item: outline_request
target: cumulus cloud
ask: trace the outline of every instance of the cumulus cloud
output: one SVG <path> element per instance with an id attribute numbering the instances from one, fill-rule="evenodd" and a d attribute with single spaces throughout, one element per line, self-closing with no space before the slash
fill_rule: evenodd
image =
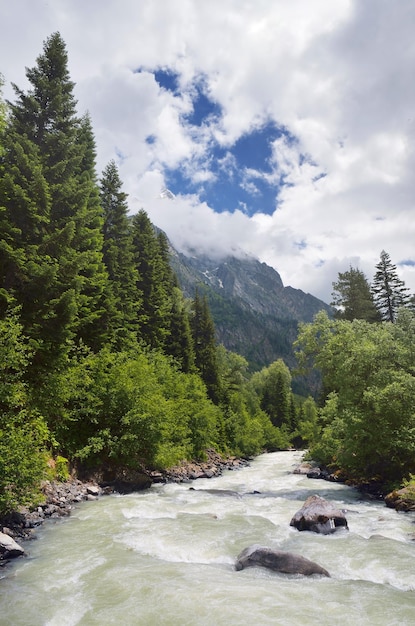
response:
<path id="1" fill-rule="evenodd" d="M 415 106 L 413 25 L 415 17 L 414 1 L 352 0 L 259 0 L 254 3 L 244 0 L 171 0 L 161 3 L 150 0 L 48 2 L 17 0 L 0 7 L 2 34 L 0 42 L 0 71 L 6 79 L 5 97 L 13 98 L 10 80 L 25 88 L 24 66 L 33 66 L 47 36 L 59 29 L 68 47 L 70 74 L 75 83 L 80 112 L 90 111 L 96 136 L 99 170 L 112 158 L 117 159 L 132 213 L 144 207 L 153 222 L 165 230 L 175 245 L 184 250 L 196 247 L 211 254 L 249 252 L 278 269 L 286 283 L 330 301 L 331 283 L 351 265 L 360 267 L 371 280 L 382 248 L 388 252 L 408 286 L 415 292 L 415 206 L 414 158 Z M 275 186 L 274 210 L 252 212 L 246 199 L 222 211 L 202 200 L 202 190 L 217 180 L 219 171 L 231 182 L 241 173 L 243 190 L 257 198 L 261 181 Z M 272 139 L 269 169 L 241 167 L 230 150 L 240 138 L 271 122 L 284 132 Z M 159 198 L 166 184 L 167 172 L 175 169 L 193 185 L 193 192 L 176 194 L 176 199 Z M 198 89 L 216 106 L 218 112 L 197 125 L 189 123 Z M 179 87 L 174 93 L 160 86 L 154 78 L 155 70 L 173 71 Z M 212 146 L 223 149 L 215 165 Z"/>

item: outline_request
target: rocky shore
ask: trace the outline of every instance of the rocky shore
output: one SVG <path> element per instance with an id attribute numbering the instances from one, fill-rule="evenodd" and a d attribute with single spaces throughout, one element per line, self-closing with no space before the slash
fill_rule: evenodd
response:
<path id="1" fill-rule="evenodd" d="M 310 478 L 326 480 L 336 482 L 342 482 L 359 490 L 368 499 L 384 501 L 386 506 L 401 512 L 415 512 L 415 491 L 412 485 L 398 490 L 395 490 L 390 493 L 385 493 L 383 483 L 374 481 L 363 483 L 358 483 L 348 480 L 347 476 L 335 472 L 331 472 L 325 468 L 320 468 L 316 463 L 312 462 L 304 461 L 297 466 L 294 470 L 294 474 L 302 474 Z"/>
<path id="2" fill-rule="evenodd" d="M 0 519 L 0 567 L 7 564 L 11 559 L 25 555 L 25 549 L 20 544 L 35 537 L 37 528 L 43 524 L 45 520 L 68 516 L 76 505 L 85 501 L 92 501 L 103 495 L 114 493 L 129 493 L 148 488 L 154 483 L 181 482 L 190 482 L 199 478 L 210 478 L 221 475 L 224 470 L 236 470 L 248 465 L 248 460 L 234 457 L 224 458 L 212 449 L 206 451 L 206 461 L 187 461 L 166 470 L 144 470 L 140 472 L 119 468 L 115 470 L 100 470 L 88 474 L 81 472 L 81 478 L 72 478 L 66 482 L 46 481 L 42 484 L 43 502 L 33 509 L 23 508 Z"/>

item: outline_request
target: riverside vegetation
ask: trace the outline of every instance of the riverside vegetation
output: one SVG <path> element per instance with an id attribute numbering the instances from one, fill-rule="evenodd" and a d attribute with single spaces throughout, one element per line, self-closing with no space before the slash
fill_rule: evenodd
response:
<path id="1" fill-rule="evenodd" d="M 357 296 L 350 290 L 350 275 L 342 278 L 339 310 L 344 319 L 332 319 L 322 311 L 313 323 L 301 325 L 296 345 L 300 366 L 312 363 L 322 372 L 325 397 L 321 401 L 292 394 L 290 368 L 280 359 L 252 374 L 247 359 L 216 344 L 215 328 L 205 295 L 196 290 L 193 298 L 185 298 L 170 265 L 167 237 L 155 229 L 143 209 L 129 220 L 127 199 L 115 163 L 110 161 L 99 180 L 95 165 L 95 144 L 90 117 L 77 115 L 65 44 L 58 32 L 48 38 L 34 68 L 26 70 L 30 87 L 26 92 L 15 86 L 16 102 L 0 104 L 0 515 L 4 515 L 23 505 L 35 505 L 42 499 L 41 486 L 44 479 L 67 479 L 70 471 L 86 474 L 102 470 L 162 470 L 189 459 L 203 459 L 210 448 L 225 456 L 252 457 L 260 452 L 307 446 L 315 459 L 355 480 L 411 484 L 414 467 L 415 425 L 414 342 L 415 318 L 400 284 L 391 282 L 396 297 L 385 303 L 381 278 L 394 273 L 385 252 L 376 285 L 379 301 L 363 319 L 348 318 L 351 301 L 368 299 L 360 274 Z"/>

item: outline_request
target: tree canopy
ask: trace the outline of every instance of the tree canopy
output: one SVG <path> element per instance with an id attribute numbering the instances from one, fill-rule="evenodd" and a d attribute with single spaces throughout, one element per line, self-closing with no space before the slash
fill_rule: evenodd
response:
<path id="1" fill-rule="evenodd" d="M 350 267 L 349 270 L 343 273 L 339 273 L 337 282 L 333 283 L 332 304 L 336 309 L 335 317 L 351 321 L 355 319 L 362 319 L 371 322 L 376 322 L 381 320 L 380 314 L 375 305 L 370 285 L 363 272 L 356 268 Z"/>
<path id="2" fill-rule="evenodd" d="M 414 348 L 415 318 L 413 312 L 401 308 L 394 323 L 372 324 L 362 320 L 346 321 L 330 320 L 325 313 L 318 314 L 312 324 L 302 326 L 296 344 L 300 363 L 304 366 L 311 361 L 322 371 L 327 396 L 321 410 L 320 431 L 311 446 L 312 454 L 324 463 L 342 468 L 358 479 L 377 479 L 384 482 L 397 480 L 415 471 L 415 355 Z"/>

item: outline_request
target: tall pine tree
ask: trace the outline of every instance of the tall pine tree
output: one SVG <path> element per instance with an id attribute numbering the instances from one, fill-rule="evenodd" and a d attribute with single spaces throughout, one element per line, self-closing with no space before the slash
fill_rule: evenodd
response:
<path id="1" fill-rule="evenodd" d="M 106 334 L 100 319 L 104 316 L 107 275 L 102 259 L 102 215 L 94 168 L 94 141 L 90 125 L 76 117 L 76 104 L 73 93 L 74 85 L 69 77 L 65 45 L 58 32 L 47 39 L 35 67 L 26 72 L 31 87 L 26 93 L 15 86 L 17 101 L 10 105 L 11 114 L 8 128 L 9 156 L 4 161 L 4 174 L 3 203 L 14 234 L 10 247 L 18 263 L 21 249 L 19 238 L 24 238 L 24 251 L 31 256 L 32 264 L 24 260 L 24 267 L 18 283 L 13 284 L 10 293 L 23 306 L 22 310 L 25 332 L 36 344 L 35 362 L 41 369 L 52 370 L 60 358 L 65 356 L 71 341 L 83 341 L 96 349 L 101 345 Z M 28 297 L 28 282 L 35 291 Z M 9 289 L 7 282 L 2 287 Z"/>
<path id="2" fill-rule="evenodd" d="M 171 303 L 170 294 L 172 288 L 169 271 L 153 226 L 145 211 L 141 210 L 133 217 L 132 224 L 133 248 L 135 266 L 139 275 L 138 286 L 142 295 L 141 305 L 139 311 L 140 336 L 146 344 L 153 348 L 162 349 L 169 334 Z"/>
<path id="3" fill-rule="evenodd" d="M 188 311 L 186 307 L 186 302 L 181 291 L 178 287 L 174 287 L 171 296 L 171 304 L 170 317 L 169 334 L 165 341 L 164 351 L 175 359 L 179 365 L 181 370 L 186 373 L 193 371 L 195 358 L 189 315 Z"/>
<path id="4" fill-rule="evenodd" d="M 222 400 L 222 394 L 217 357 L 217 347 L 214 323 L 211 316 L 206 296 L 200 296 L 197 289 L 193 303 L 193 314 L 191 318 L 191 325 L 195 354 L 195 364 L 207 388 L 210 399 L 217 404 Z"/>
<path id="5" fill-rule="evenodd" d="M 141 295 L 138 287 L 139 275 L 135 265 L 131 231 L 128 214 L 127 194 L 122 191 L 122 184 L 115 161 L 111 161 L 104 170 L 100 183 L 102 208 L 104 213 L 104 261 L 109 275 L 113 306 L 113 313 L 109 320 L 112 338 L 117 348 L 122 348 L 131 333 L 137 335 L 139 327 L 138 315 L 141 304 Z"/>
<path id="6" fill-rule="evenodd" d="M 410 306 L 411 302 L 411 298 L 408 293 L 409 289 L 405 285 L 404 281 L 399 278 L 396 266 L 392 264 L 389 254 L 382 250 L 379 263 L 376 266 L 376 272 L 374 276 L 372 287 L 375 303 L 383 319 L 391 322 L 395 322 L 398 309 L 403 306 Z"/>

